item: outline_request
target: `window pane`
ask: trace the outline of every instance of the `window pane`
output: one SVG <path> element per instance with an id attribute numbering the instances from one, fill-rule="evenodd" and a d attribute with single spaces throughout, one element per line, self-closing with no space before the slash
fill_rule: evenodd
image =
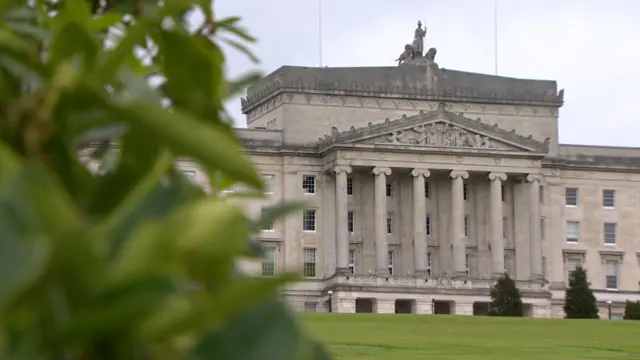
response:
<path id="1" fill-rule="evenodd" d="M 610 208 L 614 208 L 615 206 L 615 190 L 605 189 L 602 194 L 602 199 L 603 207 Z"/>
<path id="2" fill-rule="evenodd" d="M 576 188 L 566 188 L 565 193 L 565 202 L 567 206 L 577 206 L 578 204 L 578 189 Z"/>
<path id="3" fill-rule="evenodd" d="M 271 194 L 275 193 L 275 176 L 273 175 L 263 175 L 263 180 L 265 187 L 265 193 L 267 194 Z"/>
<path id="4" fill-rule="evenodd" d="M 315 231 L 316 229 L 316 211 L 314 210 L 305 210 L 303 214 L 303 231 Z"/>
<path id="5" fill-rule="evenodd" d="M 604 223 L 603 236 L 604 234 L 604 243 L 612 245 L 612 244 L 616 244 L 616 223 Z"/>
<path id="6" fill-rule="evenodd" d="M 566 226 L 566 236 L 567 242 L 578 242 L 579 240 L 579 222 L 575 221 L 567 221 Z"/>
<path id="7" fill-rule="evenodd" d="M 303 271 L 304 277 L 316 277 L 316 248 L 304 248 L 304 258 Z"/>
<path id="8" fill-rule="evenodd" d="M 303 192 L 306 194 L 315 194 L 316 192 L 316 177 L 313 175 L 303 175 L 302 182 Z"/>

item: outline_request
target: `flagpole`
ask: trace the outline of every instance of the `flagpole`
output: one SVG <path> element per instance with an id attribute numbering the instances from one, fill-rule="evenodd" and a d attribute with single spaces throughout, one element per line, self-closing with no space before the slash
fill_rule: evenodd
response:
<path id="1" fill-rule="evenodd" d="M 498 23 L 497 19 L 498 15 L 498 7 L 497 0 L 494 0 L 494 51 L 495 71 L 495 75 L 498 75 Z"/>
<path id="2" fill-rule="evenodd" d="M 323 65 L 322 41 L 322 0 L 318 0 L 318 20 L 319 40 L 319 66 L 322 67 Z"/>

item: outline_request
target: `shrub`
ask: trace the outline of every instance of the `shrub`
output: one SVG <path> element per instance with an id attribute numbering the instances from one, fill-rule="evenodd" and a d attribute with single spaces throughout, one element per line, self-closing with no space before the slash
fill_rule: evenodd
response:
<path id="1" fill-rule="evenodd" d="M 564 309 L 566 318 L 599 319 L 599 311 L 596 303 L 596 299 L 590 287 L 590 283 L 588 282 L 586 270 L 581 267 L 577 267 L 570 275 L 569 286 L 565 294 L 565 300 Z"/>
<path id="2" fill-rule="evenodd" d="M 623 319 L 626 320 L 640 320 L 640 301 L 626 301 L 625 306 L 625 311 Z"/>
<path id="3" fill-rule="evenodd" d="M 258 191 L 262 188 L 260 176 L 242 151 L 222 102 L 237 94 L 255 74 L 231 82 L 224 76 L 224 56 L 218 44 L 220 40 L 245 51 L 244 43 L 222 37 L 231 34 L 250 42 L 253 38 L 238 26 L 239 18 L 214 19 L 209 1 L 91 0 L 1 0 L 0 5 L 0 322 L 0 358 L 25 359 L 311 359 L 327 357 L 321 346 L 306 336 L 276 293 L 278 288 L 295 277 L 252 278 L 235 271 L 238 258 L 261 256 L 258 246 L 249 239 L 262 225 L 297 207 L 293 205 L 275 206 L 256 222 L 250 221 L 242 211 L 217 194 L 217 190 L 239 181 Z M 192 159 L 208 174 L 209 197 L 174 166 L 178 159 Z M 184 16 L 196 10 L 205 16 L 201 26 L 191 31 Z M 135 49 L 148 53 L 145 62 L 133 54 Z M 159 76 L 160 86 L 149 85 L 150 76 Z M 86 160 L 94 171 L 88 171 L 82 161 Z"/>
<path id="4" fill-rule="evenodd" d="M 505 273 L 496 283 L 491 290 L 491 302 L 489 312 L 489 316 L 499 316 L 522 317 L 524 314 L 523 304 L 520 292 L 516 285 L 515 281 Z"/>

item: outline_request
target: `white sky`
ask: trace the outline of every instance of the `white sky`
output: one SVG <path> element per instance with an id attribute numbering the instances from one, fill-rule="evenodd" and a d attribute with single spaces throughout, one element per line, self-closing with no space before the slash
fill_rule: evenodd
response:
<path id="1" fill-rule="evenodd" d="M 640 147 L 640 117 L 635 109 L 640 103 L 640 0 L 498 0 L 498 62 L 500 75 L 525 78 L 557 80 L 559 89 L 565 88 L 565 104 L 560 110 L 559 126 L 561 143 Z M 426 48 L 435 47 L 439 50 L 435 61 L 443 68 L 484 73 L 494 73 L 494 1 L 490 0 L 323 0 L 323 61 L 325 66 L 391 66 L 405 44 L 410 43 L 418 20 L 427 26 Z M 257 67 L 266 74 L 284 65 L 319 66 L 318 0 L 215 0 L 216 17 L 241 16 L 245 27 L 260 41 L 251 47 L 262 61 Z M 227 50 L 230 75 L 236 75 L 256 67 L 236 51 Z M 246 124 L 237 99 L 228 104 L 238 127 Z"/>

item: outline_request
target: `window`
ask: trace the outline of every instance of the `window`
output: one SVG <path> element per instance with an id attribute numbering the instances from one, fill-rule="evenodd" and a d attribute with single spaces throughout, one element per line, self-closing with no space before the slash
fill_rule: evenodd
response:
<path id="1" fill-rule="evenodd" d="M 465 201 L 468 200 L 468 187 L 466 183 L 464 183 L 463 186 L 463 198 Z"/>
<path id="2" fill-rule="evenodd" d="M 504 260 L 503 258 L 504 264 L 504 270 L 507 274 L 511 274 L 510 269 L 509 261 L 509 257 L 506 255 L 504 255 Z"/>
<path id="3" fill-rule="evenodd" d="M 351 178 L 347 178 L 347 195 L 353 195 L 353 179 Z"/>
<path id="4" fill-rule="evenodd" d="M 578 204 L 578 189 L 576 188 L 566 188 L 565 191 L 565 202 L 566 206 L 577 206 Z"/>
<path id="5" fill-rule="evenodd" d="M 307 312 L 316 312 L 317 310 L 317 303 L 313 302 L 305 302 L 304 305 L 304 311 Z"/>
<path id="6" fill-rule="evenodd" d="M 611 245 L 615 245 L 616 243 L 616 223 L 604 223 L 603 230 L 604 240 L 604 244 Z"/>
<path id="7" fill-rule="evenodd" d="M 430 198 L 430 185 L 428 181 L 426 180 L 424 181 L 425 189 L 425 198 Z"/>
<path id="8" fill-rule="evenodd" d="M 618 289 L 618 265 L 619 265 L 617 260 L 607 260 L 605 264 L 606 268 L 606 280 L 605 278 L 606 285 L 606 289 Z"/>
<path id="9" fill-rule="evenodd" d="M 303 273 L 304 277 L 316 277 L 316 248 L 303 248 L 304 261 L 303 268 Z"/>
<path id="10" fill-rule="evenodd" d="M 272 247 L 266 247 L 264 250 L 265 256 L 262 262 L 262 276 L 275 276 L 275 259 L 276 249 Z"/>
<path id="11" fill-rule="evenodd" d="M 351 249 L 349 251 L 349 262 L 348 267 L 350 271 L 350 272 L 353 276 L 356 272 L 356 250 L 352 249 Z"/>
<path id="12" fill-rule="evenodd" d="M 305 210 L 303 214 L 303 231 L 314 232 L 316 231 L 316 210 Z"/>
<path id="13" fill-rule="evenodd" d="M 580 225 L 578 221 L 567 221 L 566 224 L 566 241 L 571 243 L 575 243 L 579 242 L 580 235 Z"/>
<path id="14" fill-rule="evenodd" d="M 541 184 L 540 186 L 539 191 L 539 200 L 540 204 L 543 204 L 544 202 L 544 188 Z"/>
<path id="15" fill-rule="evenodd" d="M 503 238 L 506 239 L 507 239 L 507 218 L 505 217 L 503 217 L 502 222 Z"/>
<path id="16" fill-rule="evenodd" d="M 606 208 L 614 208 L 615 206 L 615 190 L 606 189 L 602 191 L 602 199 L 603 207 Z"/>
<path id="17" fill-rule="evenodd" d="M 302 185 L 304 194 L 315 194 L 316 192 L 316 176 L 314 175 L 303 175 L 302 181 Z"/>
<path id="18" fill-rule="evenodd" d="M 469 219 L 468 215 L 465 215 L 464 218 L 464 236 L 468 236 L 469 230 Z"/>
<path id="19" fill-rule="evenodd" d="M 262 230 L 265 231 L 274 231 L 275 229 L 275 225 L 273 221 L 271 223 L 265 224 L 263 226 Z M 265 209 L 263 207 L 261 210 L 261 214 L 264 216 Z"/>
<path id="20" fill-rule="evenodd" d="M 348 220 L 347 218 L 348 232 L 350 233 L 354 233 L 355 222 L 354 215 L 354 211 L 348 211 Z"/>
<path id="21" fill-rule="evenodd" d="M 273 175 L 263 175 L 263 180 L 265 188 L 265 193 L 268 194 L 274 194 L 275 192 L 275 176 Z"/>
<path id="22" fill-rule="evenodd" d="M 572 273 L 577 269 L 577 268 L 582 266 L 582 262 L 580 259 L 574 258 L 569 258 L 566 260 L 567 280 L 567 284 L 571 278 Z"/>
<path id="23" fill-rule="evenodd" d="M 433 253 L 429 252 L 427 254 L 427 275 L 430 276 L 432 275 L 432 254 Z"/>
<path id="24" fill-rule="evenodd" d="M 387 215 L 387 232 L 388 234 L 392 234 L 393 230 L 393 214 L 389 213 Z"/>
<path id="25" fill-rule="evenodd" d="M 504 183 L 502 183 L 501 186 L 501 201 L 504 202 L 506 201 L 506 191 Z"/>
<path id="26" fill-rule="evenodd" d="M 465 255 L 465 272 L 468 277 L 470 274 L 470 254 L 468 253 L 466 254 Z"/>
<path id="27" fill-rule="evenodd" d="M 426 235 L 431 235 L 431 215 L 427 215 L 426 218 L 425 223 L 426 221 Z"/>
<path id="28" fill-rule="evenodd" d="M 393 250 L 389 250 L 388 253 L 388 271 L 390 275 L 393 275 L 394 261 L 394 252 Z"/>
<path id="29" fill-rule="evenodd" d="M 542 218 L 540 220 L 540 235 L 541 239 L 545 240 L 545 220 L 546 219 Z"/>
<path id="30" fill-rule="evenodd" d="M 195 171 L 192 171 L 184 170 L 183 173 L 189 180 L 194 181 L 195 179 Z"/>
<path id="31" fill-rule="evenodd" d="M 389 183 L 387 183 L 386 186 L 386 196 L 388 197 L 392 197 L 392 185 Z"/>

